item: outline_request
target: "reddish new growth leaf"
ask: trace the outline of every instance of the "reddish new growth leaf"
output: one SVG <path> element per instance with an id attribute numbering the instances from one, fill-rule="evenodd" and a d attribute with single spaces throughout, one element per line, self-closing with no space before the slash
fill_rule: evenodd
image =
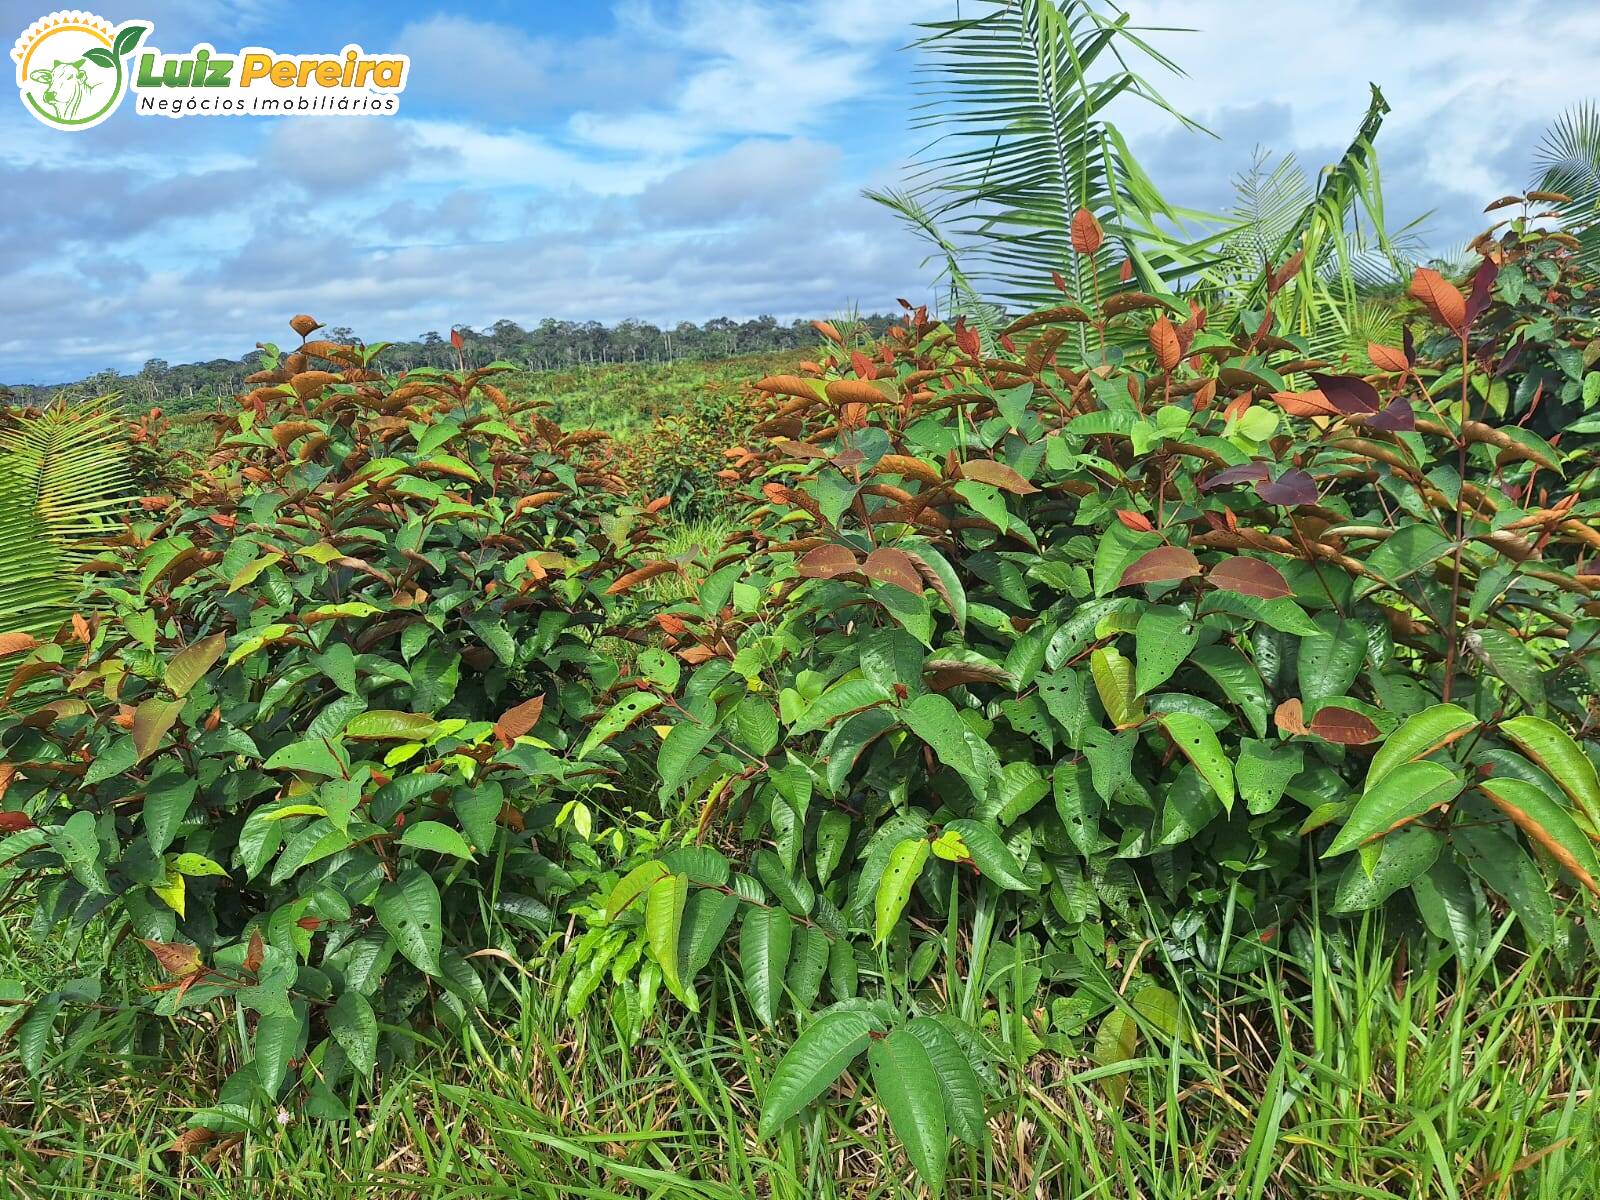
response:
<path id="1" fill-rule="evenodd" d="M 1377 740 L 1381 733 L 1370 719 L 1358 712 L 1333 705 L 1325 705 L 1310 722 L 1310 732 L 1326 741 L 1343 745 L 1361 745 Z"/>
<path id="2" fill-rule="evenodd" d="M 144 938 L 143 943 L 166 973 L 175 978 L 182 978 L 191 975 L 200 969 L 200 951 L 197 946 L 178 943 L 164 943 Z"/>
<path id="3" fill-rule="evenodd" d="M 954 339 L 958 349 L 969 358 L 976 359 L 981 357 L 981 342 L 977 331 L 967 326 L 964 318 L 958 318 L 953 331 Z"/>
<path id="4" fill-rule="evenodd" d="M 961 465 L 961 477 L 990 485 L 1013 494 L 1021 495 L 1039 492 L 1037 488 L 1012 468 L 992 460 L 972 460 Z"/>
<path id="5" fill-rule="evenodd" d="M 1147 552 L 1128 566 L 1123 573 L 1119 586 L 1132 586 L 1179 581 L 1201 573 L 1201 566 L 1194 554 L 1184 547 L 1170 546 L 1160 546 Z"/>
<path id="6" fill-rule="evenodd" d="M 860 379 L 870 381 L 877 377 L 876 368 L 872 360 L 858 350 L 851 353 L 852 370 Z"/>
<path id="7" fill-rule="evenodd" d="M 1466 303 L 1459 290 L 1436 271 L 1429 268 L 1417 268 L 1408 293 L 1426 308 L 1439 322 L 1458 334 L 1464 333 L 1467 324 Z"/>
<path id="8" fill-rule="evenodd" d="M 23 812 L 8 811 L 0 813 L 0 834 L 11 834 L 35 827 L 35 823 L 28 814 Z"/>
<path id="9" fill-rule="evenodd" d="M 1416 425 L 1414 408 L 1410 400 L 1404 397 L 1397 397 L 1381 412 L 1371 417 L 1367 424 L 1369 428 L 1385 431 L 1398 432 L 1415 430 Z"/>
<path id="10" fill-rule="evenodd" d="M 1164 315 L 1157 318 L 1150 327 L 1147 336 L 1158 363 L 1164 372 L 1171 372 L 1179 365 L 1183 352 L 1177 329 L 1169 319 Z"/>
<path id="11" fill-rule="evenodd" d="M 824 338 L 837 344 L 842 344 L 842 338 L 836 326 L 827 321 L 816 320 L 812 322 L 813 328 Z"/>
<path id="12" fill-rule="evenodd" d="M 543 695 L 533 698 L 506 711 L 495 724 L 493 733 L 505 749 L 510 749 L 517 739 L 529 733 L 539 722 L 545 702 Z"/>
<path id="13" fill-rule="evenodd" d="M 1275 392 L 1270 396 L 1288 416 L 1305 418 L 1316 417 L 1335 417 L 1341 414 L 1328 397 L 1318 390 L 1302 392 Z"/>
<path id="14" fill-rule="evenodd" d="M 883 548 L 874 551 L 867 559 L 862 568 L 863 572 L 871 579 L 877 582 L 898 587 L 920 597 L 923 591 L 923 581 L 914 561 L 904 552 L 890 548 Z"/>
<path id="15" fill-rule="evenodd" d="M 802 557 L 797 565 L 798 574 L 808 578 L 830 579 L 842 574 L 856 570 L 859 564 L 855 552 L 842 545 L 830 544 L 814 548 Z"/>
<path id="16" fill-rule="evenodd" d="M 1370 341 L 1367 348 L 1369 360 L 1380 370 L 1393 373 L 1402 373 L 1408 370 L 1410 365 L 1403 351 Z"/>
<path id="17" fill-rule="evenodd" d="M 1142 514 L 1133 511 L 1120 509 L 1115 511 L 1117 518 L 1125 527 L 1136 532 L 1154 532 L 1154 527 L 1150 520 Z"/>
<path id="18" fill-rule="evenodd" d="M 1119 272 L 1119 281 L 1124 284 L 1131 282 L 1134 275 L 1134 269 L 1131 259 L 1125 259 L 1122 263 Z"/>
<path id="19" fill-rule="evenodd" d="M 453 347 L 459 351 L 464 348 L 464 337 L 462 333 L 459 329 L 452 329 L 450 339 Z"/>
<path id="20" fill-rule="evenodd" d="M 1084 207 L 1075 213 L 1071 223 L 1071 238 L 1074 249 L 1080 254 L 1091 255 L 1097 252 L 1104 242 L 1104 235 L 1102 227 L 1092 212 Z"/>
<path id="21" fill-rule="evenodd" d="M 1069 290 L 1067 282 L 1063 276 L 1059 271 L 1052 271 L 1052 278 L 1054 285 L 1060 293 L 1067 294 Z"/>
<path id="22" fill-rule="evenodd" d="M 607 595 L 619 594 L 647 581 L 678 570 L 677 564 L 664 561 L 655 561 L 622 576 L 613 582 L 607 589 Z"/>
<path id="23" fill-rule="evenodd" d="M 4 657 L 34 650 L 41 644 L 36 638 L 26 632 L 7 632 L 0 634 L 0 657 Z"/>
<path id="24" fill-rule="evenodd" d="M 1304 721 L 1302 702 L 1297 698 L 1290 698 L 1283 701 L 1274 712 L 1274 724 L 1281 732 L 1294 736 L 1304 736 L 1310 732 Z"/>
<path id="25" fill-rule="evenodd" d="M 1227 468 L 1208 478 L 1200 484 L 1200 491 L 1206 492 L 1229 486 L 1233 486 L 1244 483 L 1254 483 L 1270 479 L 1270 470 L 1267 465 L 1259 463 L 1251 463 Z"/>
<path id="26" fill-rule="evenodd" d="M 1292 595 L 1292 590 L 1281 572 L 1270 564 L 1261 560 L 1243 556 L 1226 558 L 1212 568 L 1206 578 L 1219 589 L 1261 599 L 1274 599 Z"/>

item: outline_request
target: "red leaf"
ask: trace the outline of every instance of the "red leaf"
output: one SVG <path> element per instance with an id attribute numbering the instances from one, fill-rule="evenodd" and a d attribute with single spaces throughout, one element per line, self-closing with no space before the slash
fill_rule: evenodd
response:
<path id="1" fill-rule="evenodd" d="M 1411 296 L 1424 306 L 1440 322 L 1458 334 L 1464 332 L 1466 325 L 1466 302 L 1457 288 L 1432 269 L 1419 267 L 1415 271 L 1409 290 Z"/>
<path id="2" fill-rule="evenodd" d="M 34 827 L 35 823 L 28 814 L 22 812 L 9 811 L 0 813 L 0 833 L 7 834 L 19 832 Z"/>
<path id="3" fill-rule="evenodd" d="M 1341 413 L 1319 389 L 1303 392 L 1273 392 L 1271 397 L 1288 415 L 1296 417 L 1337 416 Z"/>
<path id="4" fill-rule="evenodd" d="M 1080 254 L 1089 255 L 1096 253 L 1103 243 L 1104 235 L 1100 224 L 1092 212 L 1085 208 L 1075 213 L 1071 223 L 1071 238 L 1074 249 Z"/>
<path id="5" fill-rule="evenodd" d="M 1141 514 L 1128 510 L 1116 510 L 1116 515 L 1121 523 L 1126 527 L 1136 532 L 1154 532 L 1154 527 L 1148 518 Z"/>
<path id="6" fill-rule="evenodd" d="M 1282 702 L 1275 711 L 1274 718 L 1275 726 L 1284 733 L 1296 736 L 1309 734 L 1309 730 L 1304 721 L 1302 702 L 1297 698 L 1289 698 Z"/>
<path id="7" fill-rule="evenodd" d="M 920 597 L 924 589 L 923 579 L 914 561 L 906 553 L 890 548 L 883 548 L 874 551 L 867 559 L 862 568 L 867 577 L 879 583 L 898 587 Z"/>
<path id="8" fill-rule="evenodd" d="M 877 376 L 876 369 L 872 361 L 864 354 L 860 350 L 851 352 L 851 361 L 854 372 L 861 380 L 874 380 Z"/>
<path id="9" fill-rule="evenodd" d="M 37 648 L 41 643 L 30 634 L 23 632 L 0 633 L 0 658 L 33 650 Z"/>
<path id="10" fill-rule="evenodd" d="M 1284 576 L 1272 565 L 1260 560 L 1243 556 L 1227 558 L 1209 570 L 1208 580 L 1219 589 L 1262 599 L 1271 599 L 1289 596 L 1293 594 Z"/>
<path id="11" fill-rule="evenodd" d="M 1132 281 L 1134 273 L 1133 264 L 1131 259 L 1125 259 L 1122 263 L 1119 273 L 1119 281 L 1125 284 Z"/>
<path id="12" fill-rule="evenodd" d="M 1178 366 L 1181 360 L 1183 351 L 1177 330 L 1171 321 L 1164 315 L 1157 318 L 1149 328 L 1147 336 L 1161 369 L 1165 372 L 1170 372 Z"/>
<path id="13" fill-rule="evenodd" d="M 835 544 L 829 544 L 814 548 L 802 557 L 797 565 L 798 572 L 802 577 L 829 579 L 841 574 L 856 570 L 859 564 L 855 553 L 847 547 Z"/>
<path id="14" fill-rule="evenodd" d="M 451 343 L 458 351 L 464 348 L 464 337 L 459 329 L 452 329 L 450 336 Z"/>
<path id="15" fill-rule="evenodd" d="M 1367 423 L 1370 428 L 1386 431 L 1411 431 L 1415 429 L 1415 412 L 1411 401 L 1405 397 L 1397 397 L 1382 412 L 1372 416 Z"/>
<path id="16" fill-rule="evenodd" d="M 1052 271 L 1052 279 L 1057 290 L 1066 295 L 1069 290 L 1065 279 L 1059 271 Z"/>
<path id="17" fill-rule="evenodd" d="M 1375 724 L 1363 714 L 1333 705 L 1324 705 L 1310 723 L 1310 732 L 1326 741 L 1343 745 L 1357 745 L 1370 743 L 1380 738 L 1380 732 Z"/>
<path id="18" fill-rule="evenodd" d="M 1402 350 L 1389 347 L 1370 341 L 1367 348 L 1369 360 L 1380 370 L 1395 373 L 1405 372 L 1409 368 L 1409 364 Z"/>
<path id="19" fill-rule="evenodd" d="M 1179 581 L 1202 573 L 1200 564 L 1192 552 L 1185 548 L 1174 546 L 1160 546 L 1147 552 L 1128 566 L 1123 573 L 1119 586 L 1130 586 Z"/>
<path id="20" fill-rule="evenodd" d="M 517 738 L 524 736 L 536 726 L 542 714 L 545 699 L 542 695 L 533 698 L 506 711 L 495 724 L 493 732 L 504 748 L 510 749 Z"/>
<path id="21" fill-rule="evenodd" d="M 959 350 L 969 358 L 976 359 L 981 357 L 981 343 L 978 333 L 965 325 L 965 318 L 959 318 L 953 331 L 956 344 Z"/>

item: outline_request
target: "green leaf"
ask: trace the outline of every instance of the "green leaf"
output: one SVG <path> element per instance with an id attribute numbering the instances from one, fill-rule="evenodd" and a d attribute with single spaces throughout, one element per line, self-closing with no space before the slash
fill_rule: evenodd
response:
<path id="1" fill-rule="evenodd" d="M 927 1051 L 917 1036 L 907 1028 L 899 1028 L 872 1042 L 867 1050 L 875 1095 L 889 1117 L 890 1126 L 905 1149 L 912 1164 L 933 1196 L 942 1195 L 948 1150 L 946 1112 L 940 1080 Z"/>
<path id="2" fill-rule="evenodd" d="M 685 909 L 680 947 L 683 977 L 692 980 L 700 973 L 724 938 L 740 906 L 738 895 L 709 888 L 696 888 L 690 896 Z"/>
<path id="3" fill-rule="evenodd" d="M 305 1021 L 303 1015 L 291 1009 L 285 1012 L 265 1014 L 259 1018 L 254 1041 L 254 1064 L 257 1081 L 269 1097 L 276 1097 L 285 1079 L 290 1061 L 302 1043 Z"/>
<path id="4" fill-rule="evenodd" d="M 940 694 L 928 692 L 898 711 L 902 722 L 919 738 L 931 747 L 939 761 L 962 776 L 977 799 L 981 801 L 986 797 L 991 779 L 999 768 L 992 750 L 971 732 L 950 700 Z"/>
<path id="5" fill-rule="evenodd" d="M 1097 1031 L 1092 1051 L 1092 1059 L 1099 1067 L 1114 1067 L 1133 1058 L 1137 1050 L 1139 1034 L 1137 1022 L 1132 1015 L 1121 1008 L 1113 1008 L 1103 1019 Z M 1120 1104 L 1128 1091 L 1129 1079 L 1125 1073 L 1115 1073 L 1103 1077 L 1100 1082 L 1108 1098 L 1115 1104 Z"/>
<path id="6" fill-rule="evenodd" d="M 629 908 L 658 880 L 671 873 L 665 864 L 657 860 L 651 860 L 636 867 L 620 880 L 611 893 L 606 906 L 606 919 L 613 922 L 618 915 Z"/>
<path id="7" fill-rule="evenodd" d="M 1228 700 L 1240 708 L 1249 722 L 1257 738 L 1266 737 L 1270 709 L 1266 688 L 1259 672 L 1254 664 L 1237 650 L 1220 643 L 1194 650 L 1190 658 L 1217 686 Z"/>
<path id="8" fill-rule="evenodd" d="M 473 858 L 472 849 L 462 835 L 456 830 L 436 821 L 425 820 L 407 825 L 400 839 L 401 845 L 467 859 Z"/>
<path id="9" fill-rule="evenodd" d="M 381 887 L 374 903 L 374 909 L 379 921 L 394 940 L 401 953 L 425 974 L 437 976 L 440 972 L 442 933 L 440 897 L 436 884 L 429 873 L 412 865 L 403 869 L 395 880 Z"/>
<path id="10" fill-rule="evenodd" d="M 767 888 L 772 891 L 786 910 L 794 915 L 803 916 L 809 915 L 816 902 L 816 892 L 806 878 L 791 873 L 777 854 L 770 850 L 764 849 L 757 853 L 754 863 L 756 875 Z"/>
<path id="11" fill-rule="evenodd" d="M 939 1081 L 949 1128 L 962 1142 L 973 1148 L 980 1148 L 988 1144 L 983 1093 L 976 1074 L 966 1053 L 953 1034 L 932 1017 L 922 1016 L 912 1020 L 904 1028 L 921 1043 Z"/>
<path id="12" fill-rule="evenodd" d="M 624 731 L 645 714 L 660 706 L 662 702 L 661 698 L 642 692 L 634 692 L 624 697 L 606 711 L 590 731 L 578 754 L 578 759 L 586 759 L 595 748 Z"/>
<path id="13" fill-rule="evenodd" d="M 798 736 L 830 726 L 841 717 L 880 704 L 887 703 L 892 697 L 892 692 L 880 684 L 863 677 L 854 677 L 837 683 L 819 696 L 809 705 L 790 729 L 791 736 Z"/>
<path id="14" fill-rule="evenodd" d="M 767 1026 L 775 1023 L 792 941 L 792 924 L 788 915 L 779 909 L 752 906 L 744 918 L 740 938 L 740 955 L 747 998 L 755 1015 Z"/>
<path id="15" fill-rule="evenodd" d="M 875 943 L 880 944 L 886 940 L 906 907 L 912 889 L 924 868 L 930 853 L 929 842 L 923 838 L 908 838 L 897 844 L 889 857 L 888 865 L 879 881 L 874 902 L 875 918 Z"/>
<path id="16" fill-rule="evenodd" d="M 1168 680 L 1194 649 L 1198 642 L 1199 634 L 1191 619 L 1179 609 L 1165 606 L 1152 606 L 1140 616 L 1135 632 L 1136 694 L 1143 695 Z"/>
<path id="17" fill-rule="evenodd" d="M 1554 909 L 1549 886 L 1532 859 L 1519 843 L 1496 830 L 1464 823 L 1453 829 L 1453 839 L 1462 856 L 1462 863 L 1474 872 L 1495 892 L 1505 899 L 1523 926 L 1528 939 L 1535 944 L 1548 944 L 1555 937 Z"/>
<path id="18" fill-rule="evenodd" d="M 1301 638 L 1298 651 L 1298 676 L 1302 701 L 1309 707 L 1316 702 L 1345 695 L 1358 674 L 1366 654 L 1366 634 L 1363 625 L 1330 612 L 1322 612 L 1313 620 L 1319 632 Z"/>
<path id="19" fill-rule="evenodd" d="M 645 892 L 645 927 L 648 944 L 662 972 L 662 978 L 672 993 L 692 1009 L 697 1008 L 696 1002 L 685 994 L 680 977 L 680 953 L 679 944 L 683 918 L 689 891 L 689 878 L 681 874 L 669 874 L 656 880 Z"/>
<path id="20" fill-rule="evenodd" d="M 183 700 L 166 700 L 151 698 L 143 701 L 135 709 L 130 733 L 136 753 L 136 763 L 142 761 L 155 751 L 163 737 L 169 732 L 184 708 Z"/>
<path id="21" fill-rule="evenodd" d="M 1208 723 L 1201 718 L 1185 712 L 1168 712 L 1158 718 L 1173 742 L 1195 767 L 1221 800 L 1224 808 L 1231 813 L 1235 797 L 1235 784 L 1233 768 L 1223 751 L 1216 733 Z"/>
<path id="22" fill-rule="evenodd" d="M 1031 890 L 1022 873 L 1022 866 L 992 826 L 969 819 L 959 819 L 946 823 L 944 830 L 953 833 L 963 841 L 974 864 L 985 878 L 1004 890 Z"/>
<path id="23" fill-rule="evenodd" d="M 1383 744 L 1374 755 L 1366 777 L 1365 790 L 1369 790 L 1400 765 L 1427 757 L 1476 728 L 1479 722 L 1472 714 L 1454 704 L 1436 704 L 1409 717 L 1385 739 Z"/>
<path id="24" fill-rule="evenodd" d="M 1554 780 L 1596 827 L 1600 829 L 1600 778 L 1593 763 L 1572 738 L 1552 722 L 1532 716 L 1522 716 L 1502 722 L 1500 730 Z"/>
<path id="25" fill-rule="evenodd" d="M 155 854 L 162 854 L 171 843 L 183 818 L 188 811 L 198 792 L 198 782 L 179 771 L 168 771 L 153 777 L 148 786 L 142 809 L 146 838 Z"/>
<path id="26" fill-rule="evenodd" d="M 701 753 L 716 734 L 716 727 L 708 722 L 703 724 L 690 717 L 685 717 L 671 727 L 658 752 L 656 765 L 660 794 L 664 799 L 677 792 L 694 771 Z"/>
<path id="27" fill-rule="evenodd" d="M 1392 770 L 1372 789 L 1364 793 L 1323 857 L 1348 852 L 1407 824 L 1434 808 L 1450 802 L 1463 790 L 1464 782 L 1458 774 L 1441 764 L 1429 761 L 1406 762 Z"/>
<path id="28" fill-rule="evenodd" d="M 1567 810 L 1553 800 L 1539 787 L 1520 779 L 1497 778 L 1478 782 L 1478 787 L 1500 810 L 1510 817 L 1528 840 L 1557 862 L 1593 895 L 1600 896 L 1600 866 L 1593 847 Z"/>
<path id="29" fill-rule="evenodd" d="M 883 1022 L 875 1011 L 855 1005 L 835 1005 L 810 1021 L 775 1069 L 764 1095 L 757 1137 L 766 1140 L 831 1086 L 868 1045 L 872 1033 L 883 1031 Z"/>
<path id="30" fill-rule="evenodd" d="M 1251 815 L 1261 815 L 1272 810 L 1283 795 L 1288 785 L 1303 769 L 1304 756 L 1300 747 L 1283 745 L 1255 739 L 1241 739 L 1235 774 L 1239 793 Z"/>
<path id="31" fill-rule="evenodd" d="M 1468 644 L 1476 647 L 1479 655 L 1492 672 L 1508 685 L 1515 694 L 1531 707 L 1537 707 L 1544 702 L 1544 670 L 1524 643 L 1507 631 L 1491 627 L 1473 631 L 1467 637 Z"/>
<path id="32" fill-rule="evenodd" d="M 1337 883 L 1332 908 L 1337 913 L 1352 913 L 1374 909 L 1388 901 L 1396 892 L 1412 884 L 1435 865 L 1445 841 L 1436 831 L 1413 824 L 1397 831 L 1349 861 Z"/>
<path id="33" fill-rule="evenodd" d="M 359 1074 L 369 1077 L 376 1065 L 378 1025 L 370 1003 L 356 990 L 346 990 L 329 1013 L 329 1028 L 333 1036 Z"/>
<path id="34" fill-rule="evenodd" d="M 354 740 L 395 741 L 425 741 L 437 735 L 440 728 L 439 723 L 427 714 L 387 710 L 372 710 L 357 714 L 345 726 L 345 736 Z"/>
<path id="35" fill-rule="evenodd" d="M 187 647 L 172 658 L 166 668 L 164 683 L 176 697 L 182 698 L 187 696 L 193 688 L 219 660 L 226 648 L 226 635 L 219 633 L 206 638 Z"/>
<path id="36" fill-rule="evenodd" d="M 1103 707 L 1116 728 L 1125 729 L 1138 725 L 1144 717 L 1144 706 L 1137 698 L 1133 664 L 1113 647 L 1101 647 L 1092 652 L 1090 660 L 1091 674 Z"/>

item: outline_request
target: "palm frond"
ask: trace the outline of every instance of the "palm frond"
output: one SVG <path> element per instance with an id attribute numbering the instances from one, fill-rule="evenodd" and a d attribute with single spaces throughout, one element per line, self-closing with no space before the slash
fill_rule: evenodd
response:
<path id="1" fill-rule="evenodd" d="M 1579 259 L 1588 273 L 1600 273 L 1600 109 L 1594 101 L 1586 101 L 1563 113 L 1544 134 L 1535 156 L 1535 169 L 1530 189 L 1564 194 L 1572 199 L 1556 206 L 1566 229 L 1580 240 Z"/>
<path id="2" fill-rule="evenodd" d="M 20 631 L 48 639 L 71 614 L 78 589 L 78 568 L 94 554 L 96 546 L 115 531 L 132 495 L 124 421 L 115 394 L 72 405 L 58 403 L 40 413 L 15 416 L 0 432 L 0 632 Z"/>
<path id="3" fill-rule="evenodd" d="M 923 102 L 914 125 L 937 133 L 916 159 L 904 193 L 876 195 L 937 244 L 947 280 L 962 294 L 982 297 L 996 304 L 1029 308 L 1062 301 L 1052 276 L 1064 279 L 1069 302 L 1091 302 L 1111 253 L 1092 264 L 1071 247 L 1071 217 L 1082 207 L 1095 213 L 1147 290 L 1166 290 L 1165 283 L 1202 265 L 1193 243 L 1175 230 L 1196 216 L 1167 203 L 1108 116 L 1113 103 L 1127 97 L 1173 112 L 1155 90 L 1127 64 L 1134 53 L 1164 69 L 1177 69 L 1142 40 L 1124 13 L 1101 14 L 1088 0 L 983 0 L 985 11 L 975 18 L 926 24 L 920 41 Z"/>

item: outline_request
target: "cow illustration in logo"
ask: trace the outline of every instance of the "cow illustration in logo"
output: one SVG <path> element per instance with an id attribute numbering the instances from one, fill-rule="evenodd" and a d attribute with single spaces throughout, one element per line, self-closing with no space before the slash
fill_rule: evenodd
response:
<path id="1" fill-rule="evenodd" d="M 115 26 L 94 14 L 77 10 L 62 10 L 35 21 L 17 40 L 11 53 L 17 64 L 17 83 L 25 106 L 39 120 L 55 129 L 76 130 L 90 128 L 108 117 L 126 93 L 131 72 L 124 63 L 149 31 L 149 24 L 131 23 Z"/>

